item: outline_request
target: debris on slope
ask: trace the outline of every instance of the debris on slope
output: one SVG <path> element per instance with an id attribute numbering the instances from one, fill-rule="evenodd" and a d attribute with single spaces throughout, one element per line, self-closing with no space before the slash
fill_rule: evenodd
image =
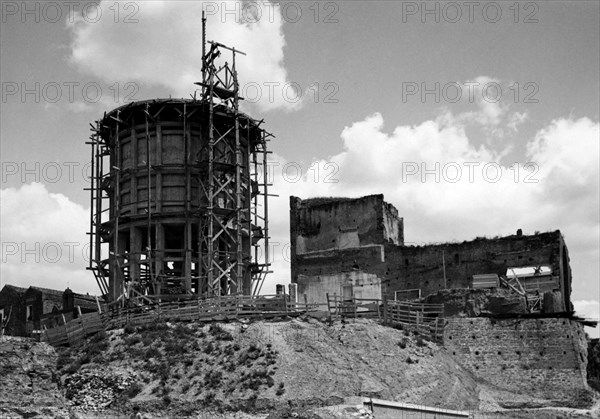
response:
<path id="1" fill-rule="evenodd" d="M 110 405 L 134 383 L 134 375 L 131 373 L 125 373 L 112 369 L 96 369 L 92 370 L 82 370 L 66 378 L 65 383 L 66 398 L 70 400 L 70 404 L 83 411 L 97 411 L 105 409 Z"/>
<path id="2" fill-rule="evenodd" d="M 27 338 L 5 336 L 0 339 L 0 375 L 2 379 L 0 387 L 0 417 L 20 418 L 38 417 L 69 418 L 69 411 L 64 407 L 66 404 L 58 385 L 56 377 L 56 352 L 50 345 Z"/>
<path id="3" fill-rule="evenodd" d="M 370 414 L 362 407 L 348 402 L 348 398 L 361 396 L 457 410 L 507 411 L 497 404 L 497 400 L 511 397 L 527 406 L 539 406 L 544 400 L 534 400 L 526 394 L 509 394 L 485 383 L 477 381 L 452 358 L 443 347 L 428 341 L 411 331 L 386 327 L 373 320 L 359 319 L 349 321 L 323 322 L 306 316 L 294 320 L 260 321 L 249 323 L 158 323 L 142 327 L 126 327 L 92 338 L 82 349 L 65 351 L 59 362 L 67 393 L 78 411 L 104 410 L 106 414 L 130 414 L 135 407 L 148 418 L 188 417 L 234 418 L 242 411 L 264 419 L 268 413 L 269 418 L 326 419 L 353 417 L 367 419 Z"/>
<path id="4" fill-rule="evenodd" d="M 442 348 L 412 333 L 383 326 L 374 321 L 364 319 L 343 323 L 337 322 L 330 326 L 310 318 L 286 322 L 253 324 L 262 340 L 270 341 L 279 354 L 278 369 L 274 377 L 276 382 L 285 382 L 286 393 L 281 398 L 303 400 L 320 399 L 321 404 L 339 404 L 341 400 L 353 396 L 371 397 L 460 410 L 478 404 L 478 387 L 472 377 L 452 360 Z"/>

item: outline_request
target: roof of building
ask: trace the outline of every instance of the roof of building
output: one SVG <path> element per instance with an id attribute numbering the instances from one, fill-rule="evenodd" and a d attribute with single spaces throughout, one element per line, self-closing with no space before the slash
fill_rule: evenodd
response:
<path id="1" fill-rule="evenodd" d="M 103 296 L 99 296 L 87 294 L 74 293 L 74 297 L 75 299 L 86 300 L 96 303 L 96 298 L 101 302 L 105 301 L 104 300 Z"/>
<path id="2" fill-rule="evenodd" d="M 296 197 L 292 196 L 291 199 L 300 200 L 302 206 L 308 207 L 312 207 L 328 205 L 335 204 L 346 203 L 352 201 L 357 201 L 373 199 L 379 199 L 383 200 L 384 198 L 383 194 L 374 194 L 365 196 L 350 198 L 352 197 L 316 197 L 303 199 Z"/>
<path id="3" fill-rule="evenodd" d="M 30 290 L 35 290 L 47 295 L 58 296 L 62 297 L 64 291 L 39 287 L 35 286 L 31 286 L 27 289 Z"/>
<path id="4" fill-rule="evenodd" d="M 9 290 L 11 290 L 20 294 L 22 294 L 26 292 L 28 288 L 24 288 L 16 286 L 9 284 L 5 284 L 3 288 L 2 287 L 2 291 L 6 289 Z"/>

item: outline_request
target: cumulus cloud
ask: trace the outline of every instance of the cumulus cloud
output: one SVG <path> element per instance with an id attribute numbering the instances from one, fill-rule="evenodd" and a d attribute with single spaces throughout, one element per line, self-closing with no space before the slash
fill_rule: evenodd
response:
<path id="1" fill-rule="evenodd" d="M 508 106 L 506 102 L 506 98 L 502 99 L 503 91 L 505 95 L 507 90 L 503 88 L 500 80 L 484 76 L 479 76 L 473 81 L 463 83 L 463 86 L 469 94 L 463 98 L 470 102 L 475 101 L 479 106 L 481 111 L 475 115 L 476 121 L 483 125 L 487 125 L 496 126 L 500 124 L 504 115 L 508 112 Z"/>
<path id="2" fill-rule="evenodd" d="M 282 29 L 283 21 L 278 3 L 256 2 L 250 7 L 241 1 L 229 2 L 179 2 L 157 1 L 133 3 L 102 0 L 99 4 L 99 9 L 107 12 L 97 21 L 81 16 L 67 23 L 71 36 L 70 60 L 75 67 L 85 73 L 93 75 L 109 84 L 131 82 L 137 82 L 146 87 L 157 86 L 165 88 L 175 97 L 188 97 L 197 87 L 193 83 L 201 80 L 202 34 L 201 24 L 202 10 L 207 12 L 207 38 L 246 52 L 247 56 L 237 55 L 237 68 L 240 75 L 241 93 L 246 96 L 262 111 L 276 109 L 294 110 L 302 106 L 302 100 L 296 100 L 295 92 L 288 80 L 284 62 L 284 51 L 285 41 Z M 118 6 L 123 13 L 117 19 L 112 11 Z M 127 4 L 136 4 L 136 10 L 127 10 Z M 222 50 L 223 56 L 230 56 L 226 50 Z"/>
<path id="3" fill-rule="evenodd" d="M 89 228 L 89 210 L 73 202 L 67 197 L 61 194 L 49 193 L 43 184 L 31 183 L 18 188 L 0 189 L 2 245 L 2 263 L 0 267 L 0 275 L 3 285 L 7 283 L 26 287 L 30 285 L 60 289 L 70 286 L 73 290 L 83 292 L 93 291 L 97 289 L 92 273 L 86 270 L 87 244 L 86 232 Z"/>

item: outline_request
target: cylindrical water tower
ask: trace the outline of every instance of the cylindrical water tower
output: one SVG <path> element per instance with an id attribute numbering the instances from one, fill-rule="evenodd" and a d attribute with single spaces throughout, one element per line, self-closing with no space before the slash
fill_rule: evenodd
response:
<path id="1" fill-rule="evenodd" d="M 238 113 L 238 139 L 234 129 L 236 117 L 223 108 L 212 113 L 212 125 L 221 135 L 213 140 L 212 151 L 209 145 L 209 104 L 201 101 L 165 99 L 131 103 L 111 111 L 97 124 L 97 141 L 93 141 L 95 181 L 93 189 L 92 244 L 92 267 L 102 279 L 111 299 L 130 293 L 147 296 L 218 295 L 235 293 L 252 294 L 252 280 L 263 268 L 254 257 L 253 248 L 265 234 L 264 215 L 256 212 L 264 207 L 266 183 L 262 172 L 265 161 L 265 133 L 253 119 Z"/>
<path id="2" fill-rule="evenodd" d="M 113 110 L 96 123 L 91 138 L 92 156 L 90 269 L 94 272 L 101 290 L 111 301 L 136 299 L 140 302 L 233 294 L 258 294 L 268 268 L 267 163 L 267 139 L 270 135 L 260 128 L 261 123 L 238 111 L 238 89 L 234 55 L 233 67 L 214 65 L 214 59 L 220 55 L 219 44 L 214 43 L 204 58 L 203 93 L 200 99 L 162 99 L 134 102 Z"/>

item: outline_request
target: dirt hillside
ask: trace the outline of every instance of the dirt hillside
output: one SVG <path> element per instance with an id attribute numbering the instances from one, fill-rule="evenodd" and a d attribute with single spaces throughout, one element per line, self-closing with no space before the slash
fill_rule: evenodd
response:
<path id="1" fill-rule="evenodd" d="M 126 417 L 137 412 L 147 418 L 204 417 L 209 418 L 315 418 L 370 417 L 359 411 L 360 396 L 459 410 L 479 410 L 489 417 L 518 418 L 597 417 L 598 409 L 537 409 L 548 404 L 523 394 L 508 394 L 476 380 L 456 363 L 444 348 L 406 331 L 383 326 L 374 321 L 366 320 L 329 322 L 307 317 L 299 319 L 272 322 L 264 321 L 248 324 L 236 322 L 216 324 L 157 323 L 144 327 L 128 327 L 93 336 L 82 348 L 73 349 L 65 348 L 46 360 L 52 366 L 44 369 L 47 389 L 43 398 L 31 397 L 37 417 L 64 417 L 79 418 Z M 18 406 L 5 401 L 0 411 L 18 417 L 31 417 Z M 18 392 L 16 384 L 24 375 L 15 371 L 14 386 L 4 387 L 2 400 L 20 400 L 9 394 Z M 531 409 L 518 412 L 504 409 L 501 400 L 511 400 Z M 37 344 L 42 349 L 52 355 L 53 349 L 44 344 Z M 10 362 L 24 363 L 18 358 Z"/>

